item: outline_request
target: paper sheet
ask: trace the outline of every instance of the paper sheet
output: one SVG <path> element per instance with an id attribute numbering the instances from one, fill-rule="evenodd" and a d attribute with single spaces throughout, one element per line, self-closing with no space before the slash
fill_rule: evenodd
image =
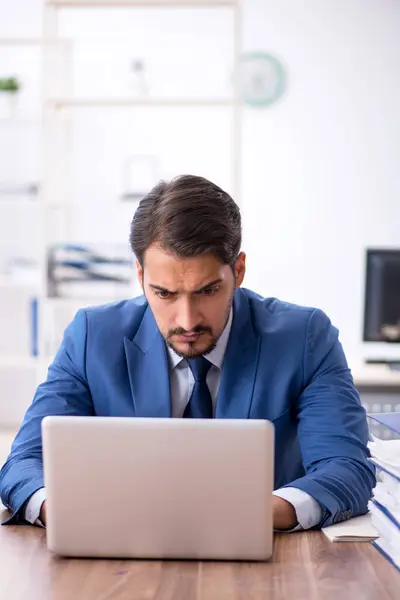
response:
<path id="1" fill-rule="evenodd" d="M 346 521 L 323 528 L 322 530 L 329 540 L 333 542 L 358 542 L 363 541 L 368 542 L 378 538 L 379 536 L 378 532 L 372 524 L 371 515 L 369 512 L 368 514 L 352 518 Z"/>

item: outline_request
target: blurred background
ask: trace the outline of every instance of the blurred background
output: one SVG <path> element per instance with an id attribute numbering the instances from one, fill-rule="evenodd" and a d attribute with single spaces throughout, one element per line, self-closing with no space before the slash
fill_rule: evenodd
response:
<path id="1" fill-rule="evenodd" d="M 130 222 L 140 198 L 159 180 L 187 172 L 205 176 L 229 191 L 241 207 L 248 264 L 245 285 L 261 294 L 324 309 L 336 326 L 367 410 L 400 410 L 400 227 L 400 4 L 395 0 L 119 0 L 0 0 L 0 429 L 17 427 L 61 340 L 64 329 L 79 307 L 139 294 L 128 241 Z"/>

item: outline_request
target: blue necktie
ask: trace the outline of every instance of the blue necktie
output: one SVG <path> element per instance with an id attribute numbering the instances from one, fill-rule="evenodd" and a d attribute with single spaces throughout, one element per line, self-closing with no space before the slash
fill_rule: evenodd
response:
<path id="1" fill-rule="evenodd" d="M 184 418 L 213 418 L 213 407 L 211 395 L 206 382 L 206 377 L 209 370 L 212 365 L 207 359 L 202 356 L 196 359 L 188 359 L 187 361 L 192 372 L 195 382 L 191 396 L 183 415 Z"/>

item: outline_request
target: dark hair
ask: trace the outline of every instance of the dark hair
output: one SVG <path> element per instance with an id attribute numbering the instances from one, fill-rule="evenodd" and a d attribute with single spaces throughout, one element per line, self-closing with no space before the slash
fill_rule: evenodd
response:
<path id="1" fill-rule="evenodd" d="M 165 250 L 173 253 L 182 258 L 187 258 L 211 252 L 225 264 L 233 265 L 240 251 L 241 243 L 241 218 L 238 206 L 229 195 L 216 185 L 204 178 L 191 175 L 182 175 L 168 182 L 161 180 L 141 201 L 132 220 L 130 234 L 130 245 L 139 262 L 143 267 L 144 253 L 151 244 L 155 243 Z"/>

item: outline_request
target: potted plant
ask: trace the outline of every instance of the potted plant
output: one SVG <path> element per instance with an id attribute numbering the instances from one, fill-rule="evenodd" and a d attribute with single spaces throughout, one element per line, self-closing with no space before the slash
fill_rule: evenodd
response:
<path id="1" fill-rule="evenodd" d="M 1 78 L 0 76 L 0 92 L 2 92 L 15 93 L 19 91 L 20 87 L 19 80 L 15 77 Z"/>
<path id="2" fill-rule="evenodd" d="M 11 118 L 15 116 L 17 101 L 17 94 L 20 89 L 20 83 L 16 77 L 0 77 L 0 94 L 1 112 L 5 118 Z"/>

